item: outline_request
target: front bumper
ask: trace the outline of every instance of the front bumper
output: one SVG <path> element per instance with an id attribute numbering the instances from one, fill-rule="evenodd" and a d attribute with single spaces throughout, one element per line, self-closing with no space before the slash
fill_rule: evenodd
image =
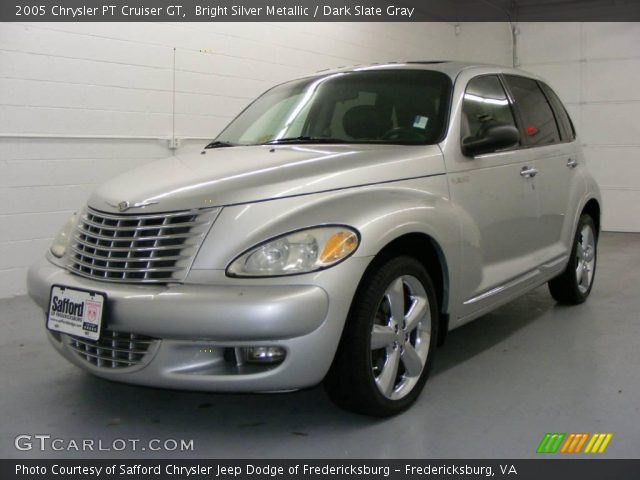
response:
<path id="1" fill-rule="evenodd" d="M 107 296 L 105 328 L 113 332 L 125 332 L 157 339 L 140 364 L 130 368 L 117 369 L 101 367 L 89 362 L 70 347 L 66 336 L 48 333 L 51 343 L 69 361 L 99 376 L 113 380 L 144 385 L 195 390 L 228 391 L 272 391 L 298 389 L 319 383 L 327 372 L 333 358 L 356 285 L 368 262 L 358 258 L 339 266 L 342 272 L 335 271 L 327 276 L 345 279 L 346 285 L 335 285 L 337 278 L 327 278 L 328 290 L 335 289 L 335 299 L 329 300 L 331 292 L 319 285 L 254 284 L 240 285 L 190 285 L 142 286 L 99 282 L 74 275 L 44 259 L 30 267 L 27 280 L 29 295 L 43 310 L 47 310 L 51 286 L 55 284 L 104 292 Z M 256 365 L 240 364 L 226 354 L 230 351 L 255 346 L 279 346 L 287 352 L 284 361 L 276 365 Z"/>

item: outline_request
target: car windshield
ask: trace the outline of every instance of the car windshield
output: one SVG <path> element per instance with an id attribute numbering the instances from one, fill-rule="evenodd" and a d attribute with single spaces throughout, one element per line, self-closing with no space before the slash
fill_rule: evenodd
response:
<path id="1" fill-rule="evenodd" d="M 443 138 L 451 93 L 451 80 L 444 74 L 432 70 L 400 70 L 359 71 L 328 74 L 324 76 L 298 80 L 279 85 L 263 94 L 229 124 L 210 146 L 309 143 L 356 143 L 431 144 L 439 142 Z"/>

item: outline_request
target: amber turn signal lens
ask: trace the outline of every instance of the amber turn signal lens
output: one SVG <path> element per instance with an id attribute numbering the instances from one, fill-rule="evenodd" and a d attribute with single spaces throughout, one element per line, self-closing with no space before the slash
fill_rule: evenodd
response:
<path id="1" fill-rule="evenodd" d="M 334 262 L 343 259 L 354 251 L 358 245 L 358 238 L 356 234 L 350 231 L 341 231 L 332 235 L 327 241 L 320 255 L 319 260 L 324 264 Z"/>

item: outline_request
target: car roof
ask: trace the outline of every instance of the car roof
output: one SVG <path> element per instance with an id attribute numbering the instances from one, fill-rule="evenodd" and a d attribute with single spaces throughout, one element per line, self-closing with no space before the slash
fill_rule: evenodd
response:
<path id="1" fill-rule="evenodd" d="M 426 70 L 442 72 L 455 80 L 461 72 L 469 70 L 471 74 L 475 69 L 479 74 L 494 73 L 500 73 L 520 75 L 536 79 L 540 79 L 537 75 L 518 69 L 506 66 L 478 63 L 464 62 L 441 60 L 418 60 L 416 61 L 393 62 L 367 64 L 341 67 L 319 71 L 309 75 L 315 77 L 344 72 L 374 71 L 400 69 Z"/>

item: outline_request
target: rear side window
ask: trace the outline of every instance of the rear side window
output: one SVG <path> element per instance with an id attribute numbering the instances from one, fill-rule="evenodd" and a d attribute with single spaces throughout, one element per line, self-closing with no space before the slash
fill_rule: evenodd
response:
<path id="1" fill-rule="evenodd" d="M 537 82 L 531 79 L 517 76 L 505 75 L 505 79 L 513 97 L 516 106 L 519 110 L 522 117 L 524 133 L 529 146 L 543 146 L 560 142 L 560 133 L 552 109 Z"/>
<path id="2" fill-rule="evenodd" d="M 559 98 L 551 88 L 543 82 L 538 82 L 552 106 L 561 129 L 562 137 L 563 141 L 573 141 L 576 137 L 574 128 L 569 116 L 564 106 Z"/>
<path id="3" fill-rule="evenodd" d="M 462 112 L 461 139 L 471 136 L 476 137 L 483 127 L 489 122 L 497 122 L 515 126 L 515 120 L 506 94 L 498 77 L 494 75 L 487 75 L 472 79 L 468 84 L 465 92 Z"/>

